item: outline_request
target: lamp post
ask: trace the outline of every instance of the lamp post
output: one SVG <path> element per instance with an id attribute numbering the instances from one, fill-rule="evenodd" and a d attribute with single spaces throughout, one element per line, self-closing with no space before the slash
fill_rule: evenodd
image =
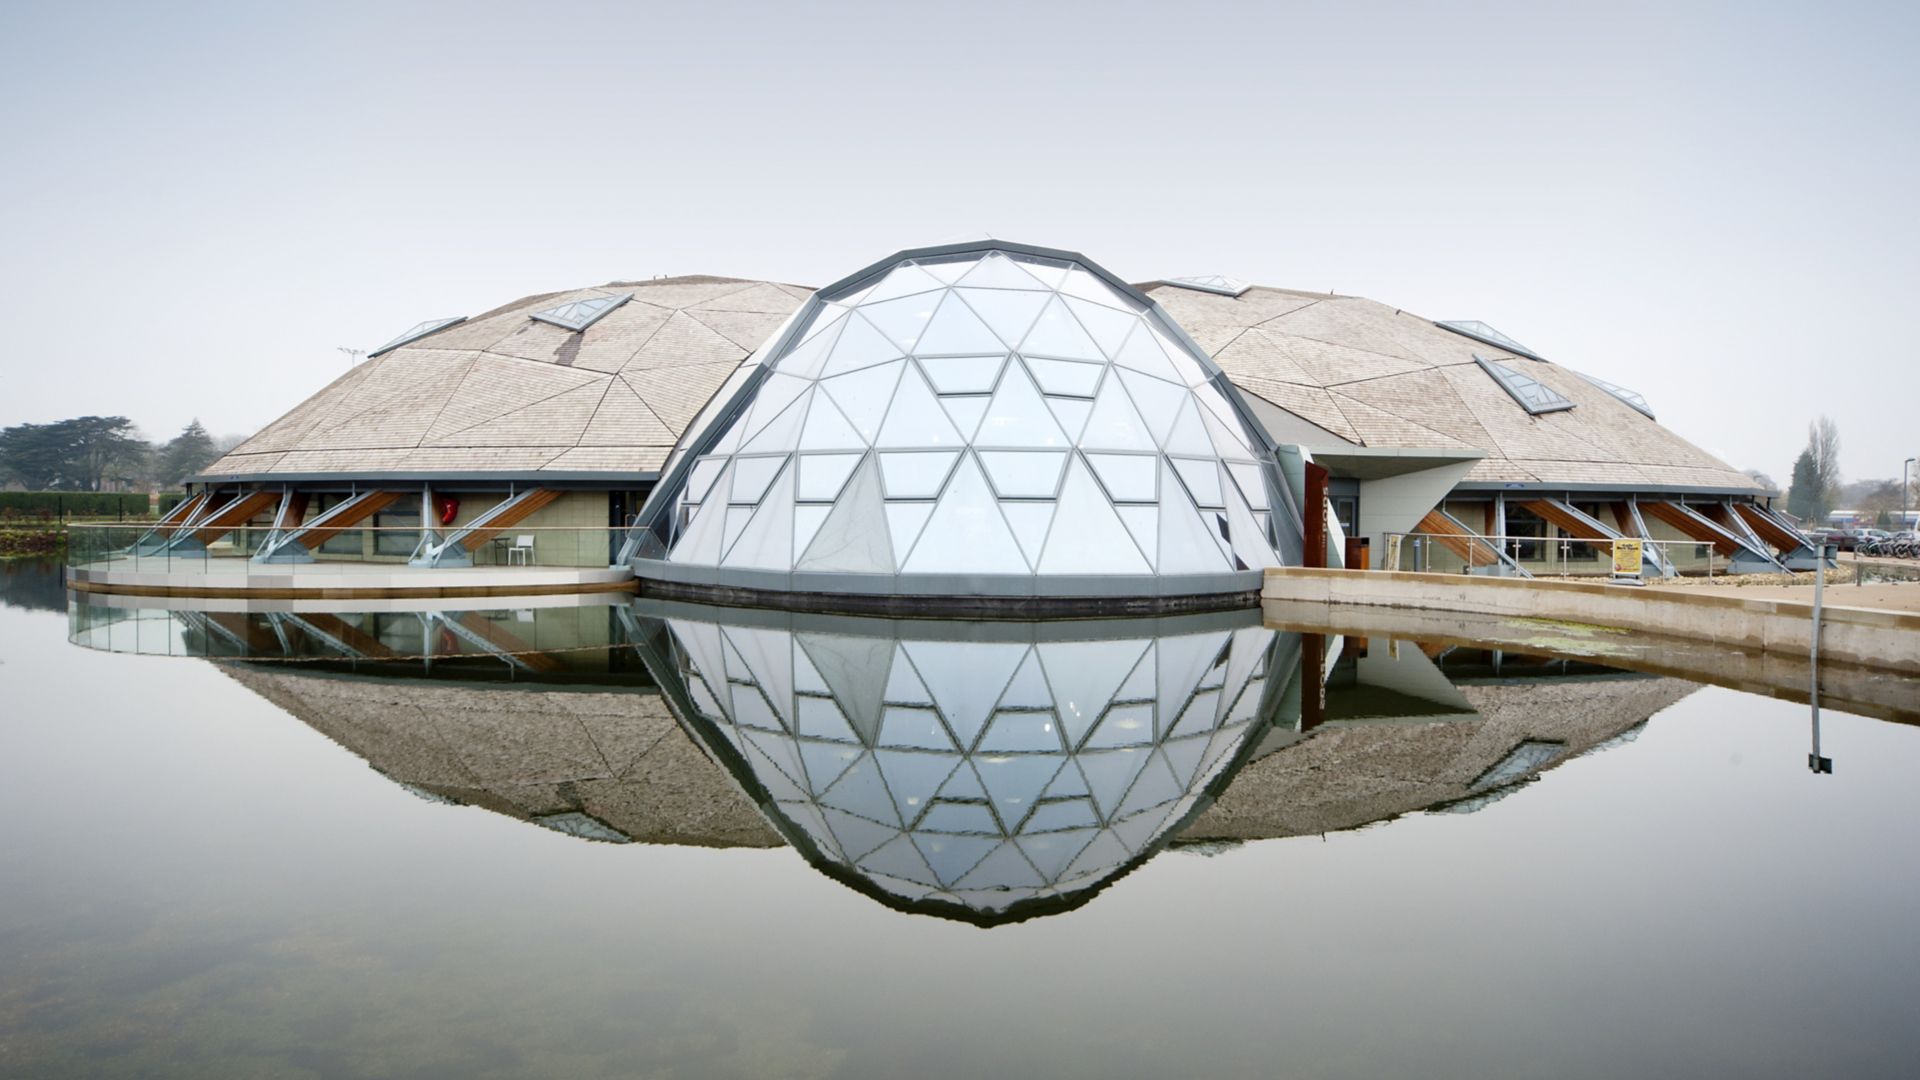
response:
<path id="1" fill-rule="evenodd" d="M 1910 485 L 1908 477 L 1910 468 L 1916 461 L 1920 461 L 1920 457 L 1910 457 L 1903 462 L 1901 491 L 1902 499 L 1901 524 L 1902 530 L 1913 526 L 1907 519 Z"/>

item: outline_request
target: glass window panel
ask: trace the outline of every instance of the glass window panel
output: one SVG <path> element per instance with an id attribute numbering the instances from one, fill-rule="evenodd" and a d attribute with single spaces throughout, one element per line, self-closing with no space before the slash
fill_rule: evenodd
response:
<path id="1" fill-rule="evenodd" d="M 1077 265 L 1065 272 L 1059 288 L 1063 294 L 1118 308 L 1131 308 L 1135 306 L 1086 269 Z"/>
<path id="2" fill-rule="evenodd" d="M 723 560 L 725 566 L 786 571 L 792 564 L 793 514 L 793 470 L 783 470 L 779 479 L 768 492 L 746 528 L 731 546 Z M 790 707 L 790 696 L 779 704 Z"/>
<path id="3" fill-rule="evenodd" d="M 1030 565 L 1037 566 L 1056 507 L 1053 501 L 1011 501 L 1001 503 L 1001 510 Z"/>
<path id="4" fill-rule="evenodd" d="M 1117 502 L 1154 502 L 1157 498 L 1158 455 L 1086 453 L 1086 458 L 1110 498 Z"/>
<path id="5" fill-rule="evenodd" d="M 1156 326 L 1152 330 L 1153 336 L 1164 353 L 1174 365 L 1180 380 L 1190 387 L 1196 387 L 1208 381 L 1212 375 L 1210 358 L 1207 363 L 1202 363 L 1195 355 L 1197 348 L 1185 345 Z"/>
<path id="6" fill-rule="evenodd" d="M 1068 440 L 1021 365 L 1009 365 L 975 436 L 975 445 L 990 447 L 1065 447 Z"/>
<path id="7" fill-rule="evenodd" d="M 1172 464 L 1193 500 L 1201 507 L 1216 508 L 1224 506 L 1224 499 L 1220 481 L 1218 464 L 1212 459 L 1197 460 L 1180 457 L 1169 457 Z"/>
<path id="8" fill-rule="evenodd" d="M 954 294 L 949 293 L 912 349 L 917 355 L 964 354 L 995 353 L 1011 346 L 995 335 L 974 311 Z"/>
<path id="9" fill-rule="evenodd" d="M 1114 359 L 1116 364 L 1162 379 L 1187 384 L 1170 360 L 1160 341 L 1143 320 L 1136 320 L 1137 324 L 1116 353 Z"/>
<path id="10" fill-rule="evenodd" d="M 1182 404 L 1175 421 L 1163 445 L 1166 452 L 1170 454 L 1202 456 L 1211 455 L 1214 451 L 1198 413 L 1199 406 L 1190 399 Z"/>
<path id="11" fill-rule="evenodd" d="M 820 372 L 822 377 L 829 377 L 883 363 L 900 356 L 903 351 L 865 319 L 858 311 L 848 316 L 847 325 L 841 332 Z"/>
<path id="12" fill-rule="evenodd" d="M 942 397 L 940 402 L 965 440 L 971 441 L 989 405 L 991 398 L 983 396 Z"/>
<path id="13" fill-rule="evenodd" d="M 1068 309 L 1060 297 L 1056 296 L 1049 300 L 1018 350 L 1024 355 L 1040 355 L 1071 359 L 1102 361 L 1106 359 L 1090 336 Z"/>
<path id="14" fill-rule="evenodd" d="M 992 833 L 998 831 L 999 826 L 989 807 L 984 803 L 957 803 L 940 801 L 932 805 L 917 825 L 916 831 L 955 833 Z"/>
<path id="15" fill-rule="evenodd" d="M 876 447 L 917 447 L 960 446 L 964 440 L 951 423 L 917 368 L 908 365 L 895 392 L 887 417 L 876 439 Z"/>
<path id="16" fill-rule="evenodd" d="M 1267 486 L 1264 480 L 1260 467 L 1251 463 L 1230 462 L 1225 465 L 1240 491 L 1254 510 L 1267 510 L 1270 504 Z"/>
<path id="17" fill-rule="evenodd" d="M 1120 378 L 1134 404 L 1146 422 L 1150 434 L 1158 445 L 1167 439 L 1180 408 L 1191 395 L 1185 387 L 1141 374 L 1130 370 L 1120 371 Z"/>
<path id="18" fill-rule="evenodd" d="M 732 486 L 729 501 L 736 504 L 755 504 L 759 502 L 786 461 L 786 455 L 736 458 Z"/>
<path id="19" fill-rule="evenodd" d="M 934 507 L 933 502 L 887 502 L 886 513 L 893 549 L 898 560 L 907 557 L 924 526 Z"/>
<path id="20" fill-rule="evenodd" d="M 432 319 L 418 323 L 401 334 L 368 354 L 369 360 L 407 344 L 425 337 L 441 329 L 465 321 L 465 316 L 440 319 Z"/>
<path id="21" fill-rule="evenodd" d="M 1215 388 L 1207 387 L 1194 390 L 1194 395 L 1203 407 L 1200 415 L 1218 454 L 1224 458 L 1249 458 L 1253 456 L 1238 418 Z"/>
<path id="22" fill-rule="evenodd" d="M 1065 303 L 1091 335 L 1103 353 L 1112 357 L 1142 319 L 1136 314 L 1077 298 L 1068 298 Z"/>
<path id="23" fill-rule="evenodd" d="M 798 560 L 797 569 L 805 570 L 892 573 L 894 565 L 879 484 L 877 465 L 869 461 L 861 467 L 806 551 Z"/>
<path id="24" fill-rule="evenodd" d="M 1230 490 L 1225 493 L 1226 510 L 1229 524 L 1229 542 L 1233 555 L 1249 569 L 1263 569 L 1278 565 L 1279 561 L 1263 530 L 1254 519 L 1244 499 L 1236 491 Z"/>
<path id="25" fill-rule="evenodd" d="M 1006 359 L 1004 355 L 982 356 L 923 357 L 916 360 L 939 394 L 989 393 L 993 390 Z"/>
<path id="26" fill-rule="evenodd" d="M 1079 398 L 1050 397 L 1046 399 L 1050 409 L 1066 434 L 1069 442 L 1077 442 L 1093 407 L 1092 401 Z"/>
<path id="27" fill-rule="evenodd" d="M 1651 419 L 1655 418 L 1650 405 L 1643 395 L 1612 383 L 1580 372 L 1574 372 L 1582 379 L 1614 396 Z"/>
<path id="28" fill-rule="evenodd" d="M 690 471 L 685 491 L 687 501 L 696 503 L 704 499 L 724 465 L 725 458 L 707 457 L 696 461 Z"/>
<path id="29" fill-rule="evenodd" d="M 915 260 L 917 265 L 942 282 L 951 285 L 974 268 L 978 261 L 978 255 L 964 255 L 932 259 Z"/>
<path id="30" fill-rule="evenodd" d="M 902 820 L 910 822 L 917 819 L 941 785 L 960 763 L 960 756 L 950 753 L 928 753 L 905 750 L 878 750 L 874 755 Z"/>
<path id="31" fill-rule="evenodd" d="M 947 294 L 943 291 L 918 294 L 878 303 L 869 302 L 860 306 L 859 313 L 903 351 L 911 352 L 928 327 L 936 308 Z"/>
<path id="32" fill-rule="evenodd" d="M 753 507 L 744 507 L 726 506 L 724 538 L 721 545 L 722 559 L 729 552 L 750 521 L 753 513 Z"/>
<path id="33" fill-rule="evenodd" d="M 1025 271 L 1033 276 L 1049 289 L 1058 288 L 1071 264 L 1065 261 L 1021 254 L 1009 256 Z"/>
<path id="34" fill-rule="evenodd" d="M 1088 420 L 1078 439 L 1078 444 L 1087 449 L 1152 451 L 1158 449 L 1144 422 L 1116 379 L 1103 383 Z"/>
<path id="35" fill-rule="evenodd" d="M 668 562 L 716 565 L 723 550 L 725 511 L 724 504 L 716 500 L 697 511 L 674 543 L 668 554 Z"/>
<path id="36" fill-rule="evenodd" d="M 822 380 L 821 385 L 866 442 L 871 442 L 877 434 L 905 363 L 900 361 L 892 363 Z"/>
<path id="37" fill-rule="evenodd" d="M 905 263 L 892 270 L 856 303 L 872 304 L 916 293 L 920 293 L 941 288 L 945 284 L 924 269 L 911 263 Z"/>
<path id="38" fill-rule="evenodd" d="M 794 538 L 792 551 L 797 552 L 804 552 L 833 508 L 827 505 L 797 505 L 794 511 Z M 836 708 L 835 715 L 839 714 Z"/>
<path id="39" fill-rule="evenodd" d="M 1151 568 L 1083 462 L 1070 459 L 1057 510 L 1062 521 L 1071 523 L 1069 528 L 1054 530 L 1047 543 L 1038 569 L 1044 573 L 1107 574 L 1148 573 Z M 1125 677 L 1124 669 L 1115 679 Z"/>
<path id="40" fill-rule="evenodd" d="M 816 393 L 812 398 L 806 422 L 797 445 L 802 450 L 861 449 L 867 445 L 867 440 L 852 425 L 838 407 L 827 395 Z"/>
<path id="41" fill-rule="evenodd" d="M 858 453 L 838 454 L 804 454 L 799 457 L 797 497 L 802 500 L 815 501 L 831 501 L 837 497 L 863 456 Z"/>
<path id="42" fill-rule="evenodd" d="M 1105 365 L 1097 363 L 1028 357 L 1023 360 L 1044 394 L 1093 398 Z"/>
<path id="43" fill-rule="evenodd" d="M 970 458 L 962 460 L 922 537 L 901 569 L 916 573 L 961 573 L 1026 574 L 1029 569 L 978 466 Z"/>
<path id="44" fill-rule="evenodd" d="M 889 499 L 912 498 L 932 499 L 938 496 L 959 455 L 959 451 L 936 451 L 932 452 L 900 452 L 879 454 L 883 493 Z"/>
<path id="45" fill-rule="evenodd" d="M 744 454 L 790 451 L 796 447 L 803 420 L 808 410 L 808 402 L 804 398 L 790 404 L 749 439 L 741 449 Z"/>
<path id="46" fill-rule="evenodd" d="M 1473 320 L 1453 320 L 1436 322 L 1440 327 L 1528 358 L 1544 362 L 1544 358 L 1484 322 Z"/>
<path id="47" fill-rule="evenodd" d="M 960 279 L 960 284 L 968 287 L 1036 290 L 1046 288 L 1038 280 L 1014 263 L 996 252 L 988 254 L 967 274 Z"/>
<path id="48" fill-rule="evenodd" d="M 742 425 L 745 438 L 750 439 L 785 410 L 812 385 L 808 380 L 776 371 L 762 381 L 755 393 L 753 402 Z"/>
<path id="49" fill-rule="evenodd" d="M 1539 381 L 1511 367 L 1475 355 L 1474 359 L 1505 391 L 1532 416 L 1574 408 L 1574 403 Z"/>
<path id="50" fill-rule="evenodd" d="M 1002 498 L 1053 498 L 1057 491 L 1067 455 L 1066 451 L 1006 451 L 976 450 L 977 455 L 998 495 Z"/>
<path id="51" fill-rule="evenodd" d="M 1011 347 L 1024 339 L 1050 298 L 1048 293 L 960 288 L 954 293 L 982 318 L 999 339 Z"/>

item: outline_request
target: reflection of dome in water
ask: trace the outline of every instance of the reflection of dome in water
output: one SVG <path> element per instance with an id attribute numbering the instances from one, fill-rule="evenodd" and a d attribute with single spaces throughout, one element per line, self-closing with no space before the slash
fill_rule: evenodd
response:
<path id="1" fill-rule="evenodd" d="M 1258 719 L 1270 717 L 1297 665 L 1275 651 L 1298 638 L 1264 629 L 1254 613 L 1129 623 L 1085 623 L 892 626 L 687 608 L 666 618 L 674 668 L 662 681 L 683 720 L 731 766 L 799 848 L 823 869 L 881 892 L 891 902 L 977 921 L 996 922 L 1078 902 L 1143 857 L 1202 806 L 1210 786 L 1248 747 Z"/>
<path id="2" fill-rule="evenodd" d="M 883 592 L 924 594 L 1176 596 L 1240 591 L 1297 542 L 1298 526 L 1272 514 L 1284 504 L 1268 444 L 1242 412 L 1225 377 L 1149 299 L 1084 260 L 1003 243 L 905 253 L 823 290 L 761 354 L 748 380 L 685 438 L 647 512 L 652 537 L 641 551 L 644 576 L 689 583 L 807 592 Z"/>

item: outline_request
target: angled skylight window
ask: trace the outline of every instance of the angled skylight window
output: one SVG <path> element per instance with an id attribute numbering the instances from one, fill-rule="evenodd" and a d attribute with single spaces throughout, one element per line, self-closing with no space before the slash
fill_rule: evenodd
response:
<path id="1" fill-rule="evenodd" d="M 1636 392 L 1584 373 L 1576 372 L 1582 379 L 1609 393 L 1636 410 L 1651 419 L 1655 419 L 1655 415 L 1644 396 Z"/>
<path id="2" fill-rule="evenodd" d="M 371 359 L 418 340 L 447 327 L 463 322 L 466 316 L 422 321 L 367 355 Z"/>
<path id="3" fill-rule="evenodd" d="M 1566 751 L 1566 744 L 1555 741 L 1529 739 L 1520 743 L 1503 758 L 1484 772 L 1470 786 L 1475 790 L 1484 790 L 1503 786 L 1539 769 L 1556 759 Z"/>
<path id="4" fill-rule="evenodd" d="M 1193 276 L 1163 279 L 1161 283 L 1170 285 L 1223 295 L 1237 297 L 1244 293 L 1250 288 L 1249 284 L 1238 279 L 1222 275 L 1198 275 Z"/>
<path id="5" fill-rule="evenodd" d="M 1476 320 L 1454 320 L 1450 321 L 1437 321 L 1435 325 L 1489 345 L 1532 359 L 1546 362 L 1544 358 L 1487 324 Z"/>
<path id="6" fill-rule="evenodd" d="M 619 295 L 589 297 L 530 313 L 532 319 L 561 327 L 574 332 L 583 331 L 603 317 L 632 298 L 632 293 Z"/>
<path id="7" fill-rule="evenodd" d="M 1531 415 L 1535 415 L 1571 409 L 1575 404 L 1549 387 L 1533 378 L 1503 364 L 1488 360 L 1476 354 L 1474 359 L 1505 391 Z"/>

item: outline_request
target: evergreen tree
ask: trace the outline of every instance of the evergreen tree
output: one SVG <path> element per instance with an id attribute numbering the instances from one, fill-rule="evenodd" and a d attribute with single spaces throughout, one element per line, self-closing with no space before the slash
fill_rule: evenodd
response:
<path id="1" fill-rule="evenodd" d="M 157 480 L 166 487 L 179 487 L 186 477 L 196 474 L 219 457 L 220 453 L 211 436 L 196 418 L 177 436 L 168 442 L 161 451 Z"/>
<path id="2" fill-rule="evenodd" d="M 1802 522 L 1824 525 L 1828 509 L 1821 485 L 1819 470 L 1813 451 L 1811 447 L 1801 452 L 1794 463 L 1787 501 L 1789 512 Z"/>

